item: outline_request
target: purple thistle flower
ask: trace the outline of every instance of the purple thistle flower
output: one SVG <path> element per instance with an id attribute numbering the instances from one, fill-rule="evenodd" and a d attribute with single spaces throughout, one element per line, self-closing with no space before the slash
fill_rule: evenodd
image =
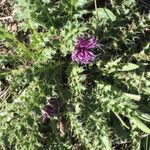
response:
<path id="1" fill-rule="evenodd" d="M 77 62 L 81 64 L 88 64 L 94 60 L 96 56 L 92 51 L 93 48 L 99 48 L 100 46 L 97 42 L 96 38 L 92 37 L 92 38 L 85 39 L 87 38 L 82 37 L 78 37 L 77 40 L 75 47 L 75 51 L 72 54 L 72 60 Z"/>
<path id="2" fill-rule="evenodd" d="M 56 98 L 52 98 L 49 102 L 49 104 L 48 104 L 43 108 L 44 112 L 42 116 L 42 120 L 44 123 L 44 121 L 57 113 L 58 106 L 57 103 L 57 99 Z"/>

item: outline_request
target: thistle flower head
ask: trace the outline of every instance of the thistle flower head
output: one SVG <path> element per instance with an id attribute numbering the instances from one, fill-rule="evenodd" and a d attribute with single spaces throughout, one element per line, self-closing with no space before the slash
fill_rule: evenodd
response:
<path id="1" fill-rule="evenodd" d="M 52 98 L 49 102 L 49 104 L 45 105 L 45 107 L 43 109 L 44 112 L 42 116 L 42 120 L 44 121 L 57 113 L 57 108 L 58 110 L 57 103 L 57 99 L 56 98 Z"/>
<path id="2" fill-rule="evenodd" d="M 92 37 L 92 38 L 85 39 L 87 38 L 82 37 L 78 37 L 75 45 L 75 50 L 72 54 L 72 60 L 77 62 L 81 64 L 88 64 L 94 60 L 95 58 L 96 57 L 92 51 L 93 48 L 97 48 L 100 47 L 98 43 L 97 42 L 96 38 Z"/>

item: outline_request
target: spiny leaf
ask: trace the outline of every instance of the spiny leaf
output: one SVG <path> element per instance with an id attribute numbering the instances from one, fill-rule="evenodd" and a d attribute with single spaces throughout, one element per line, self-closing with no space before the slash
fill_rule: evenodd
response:
<path id="1" fill-rule="evenodd" d="M 140 119 L 136 117 L 132 117 L 131 120 L 136 126 L 144 132 L 150 134 L 150 130 Z"/>
<path id="2" fill-rule="evenodd" d="M 125 93 L 126 96 L 134 100 L 138 101 L 142 98 L 140 97 L 142 96 L 133 94 L 127 93 Z"/>
<path id="3" fill-rule="evenodd" d="M 138 68 L 139 68 L 139 66 L 135 64 L 131 63 L 126 63 L 128 64 L 123 65 L 122 69 L 119 71 L 129 71 L 134 70 Z"/>
<path id="4" fill-rule="evenodd" d="M 116 16 L 112 13 L 114 12 L 112 12 L 108 9 L 106 8 L 98 8 L 97 11 L 93 11 L 93 14 L 96 15 L 97 15 L 98 12 L 98 15 L 99 19 L 103 19 L 106 20 L 111 19 L 109 20 L 115 21 L 116 20 Z"/>
<path id="5" fill-rule="evenodd" d="M 128 7 L 129 7 L 137 2 L 134 1 L 136 0 L 125 0 L 124 5 Z"/>
<path id="6" fill-rule="evenodd" d="M 150 115 L 146 113 L 141 113 L 141 115 L 139 117 L 143 120 L 145 121 L 150 122 Z"/>

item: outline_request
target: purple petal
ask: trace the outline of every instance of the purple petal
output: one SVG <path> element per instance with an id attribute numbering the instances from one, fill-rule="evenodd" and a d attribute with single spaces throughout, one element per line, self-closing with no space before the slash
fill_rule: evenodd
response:
<path id="1" fill-rule="evenodd" d="M 58 109 L 57 100 L 56 98 L 52 98 L 49 102 L 49 104 L 45 105 L 43 109 L 44 113 L 43 112 L 42 119 L 43 121 L 49 118 L 51 117 L 49 116 L 52 116 L 56 114 Z"/>
<path id="2" fill-rule="evenodd" d="M 91 49 L 100 47 L 100 46 L 97 41 L 95 37 L 89 38 L 87 39 L 83 37 L 78 37 L 77 40 L 76 44 L 76 48 L 78 48 L 83 49 L 81 48 L 87 49 Z"/>
<path id="3" fill-rule="evenodd" d="M 49 118 L 49 116 L 47 112 L 45 112 L 42 116 L 42 122 L 46 121 L 45 120 Z"/>
<path id="4" fill-rule="evenodd" d="M 89 64 L 91 62 L 95 59 L 95 55 L 93 54 L 94 53 L 89 50 L 85 50 L 83 49 L 81 50 L 77 50 L 73 53 L 72 54 L 72 60 L 82 64 Z"/>

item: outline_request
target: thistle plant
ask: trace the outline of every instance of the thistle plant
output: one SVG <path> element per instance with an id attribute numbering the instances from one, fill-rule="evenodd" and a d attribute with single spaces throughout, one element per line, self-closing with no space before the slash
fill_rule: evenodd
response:
<path id="1" fill-rule="evenodd" d="M 15 0 L 2 3 L 7 7 L 11 7 L 11 15 L 14 22 L 1 21 L 0 24 L 0 149 L 5 150 L 36 150 L 41 149 L 45 150 L 49 149 L 60 150 L 74 150 L 81 149 L 90 150 L 137 149 L 149 150 L 150 146 L 150 113 L 149 109 L 150 103 L 150 72 L 149 68 L 150 62 L 150 26 L 149 2 L 138 0 L 123 1 L 113 0 L 101 1 L 73 0 L 69 1 L 65 0 Z M 4 10 L 0 7 L 0 14 L 6 15 Z"/>

